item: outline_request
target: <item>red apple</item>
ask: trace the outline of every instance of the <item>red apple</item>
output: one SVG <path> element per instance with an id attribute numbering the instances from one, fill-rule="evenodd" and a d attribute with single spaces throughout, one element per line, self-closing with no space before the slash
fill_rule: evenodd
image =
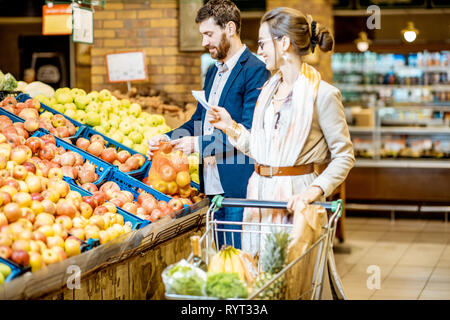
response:
<path id="1" fill-rule="evenodd" d="M 19 204 L 15 203 L 11 202 L 13 203 L 9 203 L 4 206 L 3 211 L 4 214 L 8 220 L 9 224 L 10 223 L 17 221 L 21 216 L 21 212 Z"/>
<path id="2" fill-rule="evenodd" d="M 66 200 L 62 200 L 60 201 L 59 201 L 56 207 L 56 214 L 60 216 L 63 215 L 63 216 L 67 216 L 71 218 L 74 218 L 77 212 L 77 210 L 75 206 L 73 204 Z"/>
<path id="3" fill-rule="evenodd" d="M 0 245 L 0 258 L 7 259 L 9 259 L 10 258 L 12 254 L 12 250 L 10 246 L 8 246 Z"/>
<path id="4" fill-rule="evenodd" d="M 93 193 L 98 191 L 98 189 L 96 185 L 92 183 L 86 183 L 81 186 L 81 187 L 86 190 L 93 194 Z"/>
<path id="5" fill-rule="evenodd" d="M 29 264 L 29 257 L 30 259 L 28 252 L 24 250 L 20 250 L 16 251 L 13 251 L 11 255 L 11 260 L 20 265 L 24 266 L 28 266 Z"/>
<path id="6" fill-rule="evenodd" d="M 110 147 L 103 150 L 100 156 L 103 160 L 109 163 L 113 163 L 116 160 L 117 156 L 117 152 L 115 148 Z"/>
<path id="7" fill-rule="evenodd" d="M 176 199 L 174 198 L 169 201 L 168 206 L 170 208 L 174 211 L 177 211 L 182 209 L 183 207 L 183 203 L 180 198 Z"/>
<path id="8" fill-rule="evenodd" d="M 81 241 L 75 237 L 69 237 L 65 240 L 65 244 L 64 248 L 67 255 L 69 257 L 73 256 L 78 255 L 81 253 Z"/>
<path id="9" fill-rule="evenodd" d="M 131 157 L 131 155 L 128 151 L 124 150 L 120 150 L 122 151 L 119 151 L 117 155 L 117 159 L 122 163 L 124 163 L 128 160 L 127 159 Z"/>

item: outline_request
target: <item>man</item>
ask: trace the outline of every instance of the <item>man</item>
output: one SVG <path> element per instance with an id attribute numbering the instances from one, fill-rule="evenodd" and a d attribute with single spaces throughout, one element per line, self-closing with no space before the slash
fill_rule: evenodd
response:
<path id="1" fill-rule="evenodd" d="M 211 67 L 207 72 L 204 85 L 205 95 L 209 103 L 226 108 L 236 121 L 242 124 L 247 128 L 251 127 L 254 108 L 262 86 L 270 76 L 263 63 L 242 44 L 240 37 L 241 18 L 239 10 L 234 3 L 229 0 L 211 0 L 198 11 L 196 19 L 203 38 L 202 44 L 217 61 L 216 65 Z M 229 142 L 225 134 L 215 128 L 205 119 L 206 111 L 199 103 L 191 119 L 180 127 L 164 135 L 154 137 L 148 141 L 149 147 L 149 156 L 157 149 L 160 141 L 171 139 L 175 149 L 181 150 L 186 154 L 199 151 L 200 157 L 200 165 L 201 189 L 210 199 L 218 194 L 234 198 L 245 198 L 248 180 L 254 169 L 248 158 L 234 148 Z M 221 208 L 215 215 L 216 220 L 242 222 L 243 208 Z M 226 236 L 226 242 L 240 249 L 240 233 L 236 232 L 233 239 L 228 232 Z M 219 233 L 219 248 L 224 242 L 224 235 Z M 225 226 L 229 229 L 240 229 L 240 226 Z"/>

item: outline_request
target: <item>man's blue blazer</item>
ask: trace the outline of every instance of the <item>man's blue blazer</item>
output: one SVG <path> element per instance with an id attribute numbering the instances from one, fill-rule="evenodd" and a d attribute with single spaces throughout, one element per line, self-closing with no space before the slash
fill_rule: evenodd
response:
<path id="1" fill-rule="evenodd" d="M 212 155 L 216 156 L 217 163 L 220 179 L 225 197 L 245 198 L 248 181 L 254 170 L 253 162 L 232 146 L 228 141 L 226 135 L 221 131 L 215 128 L 212 135 L 203 135 L 203 126 L 205 119 L 206 111 L 199 103 L 196 110 L 191 119 L 180 127 L 166 134 L 172 139 L 176 139 L 186 136 L 199 136 L 200 166 L 199 174 L 201 190 L 204 190 L 202 158 Z M 269 77 L 271 73 L 265 68 L 265 64 L 254 55 L 246 48 L 233 69 L 223 89 L 218 105 L 227 109 L 233 119 L 247 128 L 251 128 L 255 105 L 262 87 Z M 213 82 L 218 69 L 214 64 L 207 72 L 204 85 L 205 95 L 208 99 Z"/>

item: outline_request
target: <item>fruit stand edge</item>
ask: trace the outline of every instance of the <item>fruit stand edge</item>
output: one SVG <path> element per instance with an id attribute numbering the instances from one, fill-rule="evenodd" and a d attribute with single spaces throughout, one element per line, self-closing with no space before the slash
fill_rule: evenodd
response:
<path id="1" fill-rule="evenodd" d="M 187 257 L 191 250 L 189 241 L 189 237 L 195 234 L 200 235 L 204 233 L 204 226 L 200 231 L 197 229 L 193 229 L 175 238 L 161 244 L 149 250 L 142 255 L 134 256 L 129 259 L 106 266 L 104 269 L 93 272 L 83 278 L 80 283 L 80 289 L 69 289 L 65 288 L 56 292 L 50 293 L 38 299 L 47 300 L 133 300 L 164 299 L 165 290 L 161 278 L 161 274 L 165 267 Z"/>
<path id="2" fill-rule="evenodd" d="M 161 274 L 165 267 L 187 257 L 191 251 L 189 237 L 195 234 L 200 235 L 204 233 L 204 225 L 200 229 L 195 227 L 180 235 L 157 245 L 149 250 L 131 256 L 127 259 L 112 263 L 104 263 L 83 276 L 80 282 L 80 289 L 73 289 L 63 288 L 36 299 L 51 300 L 110 300 L 114 299 L 127 300 L 164 299 L 165 292 L 161 277 Z M 199 210 L 205 211 L 208 208 L 203 208 Z"/>

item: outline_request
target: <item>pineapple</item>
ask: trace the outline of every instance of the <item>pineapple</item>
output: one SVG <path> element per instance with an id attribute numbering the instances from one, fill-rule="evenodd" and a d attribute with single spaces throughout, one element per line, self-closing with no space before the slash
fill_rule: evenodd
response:
<path id="1" fill-rule="evenodd" d="M 267 235 L 265 243 L 265 249 L 262 254 L 261 259 L 261 265 L 262 271 L 258 276 L 255 282 L 255 291 L 262 287 L 281 271 L 286 264 L 287 254 L 287 250 L 289 242 L 289 233 L 281 231 L 278 232 L 273 232 Z M 283 299 L 286 287 L 284 275 L 279 278 L 262 292 L 259 294 L 258 298 L 265 300 L 276 300 Z"/>

